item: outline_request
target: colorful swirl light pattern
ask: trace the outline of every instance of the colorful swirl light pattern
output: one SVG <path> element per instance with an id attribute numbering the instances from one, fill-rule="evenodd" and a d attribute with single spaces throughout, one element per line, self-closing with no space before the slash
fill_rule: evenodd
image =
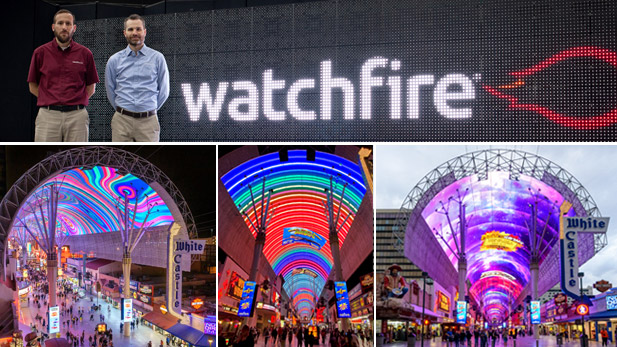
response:
<path id="1" fill-rule="evenodd" d="M 435 234 L 436 238 L 456 268 L 458 261 L 455 255 L 450 249 L 457 251 L 442 205 L 443 202 L 458 237 L 459 219 L 459 204 L 449 198 L 456 199 L 461 195 L 466 208 L 467 231 L 466 250 L 468 265 L 467 278 L 471 284 L 469 293 L 481 307 L 485 317 L 489 323 L 500 323 L 506 319 L 520 293 L 530 280 L 530 267 L 531 241 L 528 226 L 531 226 L 532 210 L 530 204 L 538 201 L 537 231 L 541 234 L 547 220 L 546 231 L 540 245 L 540 265 L 558 239 L 559 227 L 558 209 L 564 199 L 556 190 L 539 180 L 526 176 L 511 179 L 508 172 L 489 172 L 487 179 L 480 180 L 478 176 L 474 175 L 463 178 L 445 188 L 434 197 L 423 211 L 422 215 Z M 504 248 L 495 247 L 495 238 L 489 246 L 483 244 L 482 235 L 486 244 L 488 237 L 495 236 L 497 231 L 502 233 Z M 443 235 L 445 242 L 437 234 Z M 572 209 L 569 214 L 574 214 Z"/>
<path id="2" fill-rule="evenodd" d="M 256 204 L 256 214 L 261 215 L 262 188 L 264 176 L 266 184 L 265 191 L 272 190 L 270 212 L 273 216 L 268 227 L 263 252 L 277 275 L 282 275 L 285 280 L 284 289 L 292 298 L 298 317 L 310 316 L 316 298 L 324 286 L 333 264 L 329 242 L 319 250 L 299 242 L 283 245 L 283 237 L 284 227 L 299 227 L 313 231 L 328 240 L 328 224 L 323 205 L 326 200 L 325 189 L 329 189 L 331 176 L 333 176 L 335 212 L 338 208 L 344 184 L 347 184 L 342 205 L 342 215 L 352 214 L 343 225 L 343 217 L 338 222 L 338 227 L 342 226 L 338 242 L 342 246 L 366 191 L 361 169 L 357 164 L 332 154 L 316 152 L 314 161 L 308 161 L 306 150 L 290 150 L 288 154 L 288 161 L 281 162 L 278 153 L 267 154 L 248 161 L 231 170 L 222 177 L 222 181 L 241 213 L 246 212 L 251 221 L 255 224 L 255 214 L 252 206 L 249 185 L 251 185 Z M 315 279 L 310 274 L 292 274 L 294 269 L 309 269 L 318 275 Z M 245 218 L 247 225 L 253 233 L 249 220 Z"/>
<path id="3" fill-rule="evenodd" d="M 81 235 L 117 231 L 121 229 L 121 224 L 117 217 L 116 202 L 118 198 L 128 194 L 130 205 L 134 206 L 135 198 L 139 199 L 137 207 L 138 211 L 134 226 L 139 227 L 143 224 L 149 205 L 156 204 L 147 220 L 147 226 L 158 226 L 173 223 L 173 216 L 159 195 L 147 184 L 139 178 L 131 174 L 121 175 L 114 168 L 97 166 L 90 169 L 76 168 L 57 175 L 51 178 L 33 192 L 20 209 L 17 217 L 27 222 L 28 227 L 37 227 L 34 217 L 29 211 L 29 204 L 37 205 L 36 199 L 41 195 L 42 188 L 53 182 L 61 185 L 58 207 L 58 226 L 63 233 L 70 235 Z M 16 218 L 15 226 L 20 227 Z M 47 211 L 44 205 L 43 212 Z"/>

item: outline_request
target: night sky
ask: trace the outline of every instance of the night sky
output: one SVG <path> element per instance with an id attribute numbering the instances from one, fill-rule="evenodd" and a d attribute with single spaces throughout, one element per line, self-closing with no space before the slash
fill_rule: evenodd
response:
<path id="1" fill-rule="evenodd" d="M 215 192 L 216 186 L 216 147 L 212 145 L 124 145 L 122 146 L 111 146 L 135 153 L 155 165 L 171 179 L 183 195 L 189 206 L 193 215 L 197 228 L 200 237 L 215 236 L 216 216 L 215 212 L 216 204 Z M 48 156 L 78 146 L 20 145 L 4 146 L 6 153 L 6 185 L 7 190 L 30 168 Z"/>

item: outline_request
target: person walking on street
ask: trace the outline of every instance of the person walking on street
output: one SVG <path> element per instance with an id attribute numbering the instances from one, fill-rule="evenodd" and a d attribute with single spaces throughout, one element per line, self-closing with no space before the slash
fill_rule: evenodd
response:
<path id="1" fill-rule="evenodd" d="M 600 332 L 600 333 L 602 340 L 602 346 L 608 346 L 608 333 L 606 329 L 607 328 L 603 328 Z"/>

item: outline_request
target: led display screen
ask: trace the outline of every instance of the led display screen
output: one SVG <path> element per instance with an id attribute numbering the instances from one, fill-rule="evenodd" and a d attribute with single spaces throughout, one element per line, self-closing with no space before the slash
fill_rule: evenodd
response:
<path id="1" fill-rule="evenodd" d="M 532 324 L 539 324 L 541 323 L 541 319 L 540 302 L 538 301 L 531 301 L 531 320 Z"/>
<path id="2" fill-rule="evenodd" d="M 49 315 L 48 319 L 49 323 L 49 333 L 52 334 L 60 332 L 59 323 L 59 306 L 49 307 Z"/>
<path id="3" fill-rule="evenodd" d="M 611 296 L 607 296 L 606 298 L 607 310 L 617 310 L 617 295 L 613 295 Z"/>
<path id="4" fill-rule="evenodd" d="M 254 303 L 256 286 L 256 282 L 251 281 L 247 281 L 244 283 L 244 287 L 242 291 L 242 295 L 237 315 L 240 317 L 252 317 L 253 313 L 253 307 Z"/>
<path id="5" fill-rule="evenodd" d="M 204 334 L 209 335 L 216 335 L 216 317 L 214 316 L 208 316 L 204 318 Z"/>
<path id="6" fill-rule="evenodd" d="M 329 231 L 323 205 L 326 200 L 325 189 L 329 190 L 332 177 L 333 202 L 335 211 L 341 208 L 341 217 L 338 221 L 340 247 L 344 243 L 366 191 L 361 169 L 359 165 L 339 156 L 317 151 L 314 160 L 307 160 L 307 150 L 288 150 L 288 159 L 282 163 L 278 153 L 267 154 L 248 161 L 236 167 L 223 175 L 221 179 L 228 192 L 241 213 L 246 213 L 245 219 L 248 229 L 255 233 L 251 225 L 257 225 L 264 209 L 268 208 L 271 218 L 269 222 L 263 252 L 276 274 L 284 277 L 284 289 L 293 299 L 294 308 L 299 316 L 310 315 L 333 266 L 333 261 L 328 238 Z M 265 177 L 265 192 L 271 191 L 270 206 L 266 206 L 262 192 Z M 304 231 L 302 235 L 296 234 L 299 240 L 292 241 L 291 229 Z M 252 202 L 251 195 L 255 198 L 255 210 Z"/>
<path id="7" fill-rule="evenodd" d="M 308 245 L 314 248 L 319 249 L 325 245 L 326 239 L 318 234 L 310 230 L 302 228 L 293 227 L 291 228 L 284 228 L 282 246 L 297 242 L 303 243 Z"/>
<path id="8" fill-rule="evenodd" d="M 457 266 L 456 250 L 458 246 L 459 205 L 456 201 L 461 200 L 465 206 L 466 220 L 466 247 L 468 267 L 467 278 L 471 284 L 468 290 L 483 309 L 484 316 L 490 321 L 502 322 L 509 314 L 508 310 L 530 280 L 529 264 L 531 244 L 528 226 L 530 222 L 531 212 L 530 203 L 538 202 L 537 228 L 544 231 L 539 240 L 541 244 L 540 264 L 552 248 L 558 245 L 559 226 L 558 209 L 564 198 L 554 188 L 539 180 L 521 174 L 514 179 L 507 172 L 489 171 L 484 179 L 475 174 L 460 179 L 444 188 L 434 196 L 424 209 L 422 215 L 453 265 Z M 567 215 L 571 215 L 575 212 L 571 210 Z"/>
<path id="9" fill-rule="evenodd" d="M 132 321 L 133 317 L 133 314 L 132 299 L 124 299 L 123 297 L 122 301 L 121 320 L 123 322 L 128 322 Z"/>
<path id="10" fill-rule="evenodd" d="M 118 219 L 117 203 L 119 198 L 128 197 L 131 218 L 136 202 L 135 228 L 141 227 L 148 214 L 148 207 L 153 206 L 147 220 L 146 226 L 150 227 L 167 225 L 173 222 L 173 217 L 169 209 L 155 190 L 142 180 L 131 174 L 121 174 L 115 168 L 96 166 L 92 168 L 75 168 L 59 174 L 52 177 L 34 191 L 19 211 L 14 228 L 20 228 L 26 225 L 33 231 L 38 229 L 38 223 L 42 221 L 38 209 L 35 217 L 29 206 L 37 206 L 39 200 L 45 200 L 49 194 L 49 187 L 52 183 L 60 188 L 58 207 L 57 226 L 61 233 L 69 235 L 82 235 L 116 231 L 121 230 L 122 221 Z M 44 219 L 48 216 L 47 207 L 43 206 Z M 131 280 L 131 288 L 136 291 L 136 287 Z M 123 211 L 123 204 L 118 207 Z"/>
<path id="11" fill-rule="evenodd" d="M 346 282 L 335 282 L 335 289 L 337 304 L 337 308 L 338 318 L 351 318 L 350 306 L 348 294 L 347 289 Z"/>
<path id="12" fill-rule="evenodd" d="M 198 140 L 211 141 L 333 141 L 523 141 L 527 140 L 612 141 L 617 135 L 616 1 L 556 0 L 421 2 L 414 0 L 373 0 L 369 1 L 326 1 L 150 16 L 145 16 L 148 33 L 146 44 L 164 54 L 170 73 L 170 97 L 159 111 L 162 141 Z M 74 39 L 92 50 L 102 83 L 109 56 L 127 47 L 123 32 L 123 17 L 80 22 Z M 91 141 L 110 140 L 112 109 L 100 85 L 89 104 Z"/>
<path id="13" fill-rule="evenodd" d="M 456 315 L 457 319 L 457 323 L 462 324 L 466 324 L 467 322 L 467 302 L 463 301 L 457 301 L 457 313 Z"/>

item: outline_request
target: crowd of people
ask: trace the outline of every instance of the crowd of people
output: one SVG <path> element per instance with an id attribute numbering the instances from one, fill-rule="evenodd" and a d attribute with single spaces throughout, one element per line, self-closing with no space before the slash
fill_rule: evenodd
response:
<path id="1" fill-rule="evenodd" d="M 100 332 L 96 327 L 92 330 L 87 322 L 95 322 L 98 317 L 98 323 L 105 323 L 106 315 L 102 310 L 102 306 L 91 301 L 87 306 L 79 292 L 74 288 L 73 283 L 65 279 L 59 279 L 57 289 L 57 305 L 59 309 L 61 330 L 66 332 L 63 336 L 72 347 L 113 347 L 113 332 L 111 328 Z M 44 346 L 46 340 L 55 337 L 48 334 L 49 331 L 47 313 L 49 309 L 49 288 L 46 273 L 28 267 L 29 278 L 32 291 L 26 300 L 27 304 L 34 316 L 29 328 L 37 334 L 40 345 Z M 137 328 L 142 323 L 140 319 L 135 318 L 134 320 L 120 325 L 120 333 L 125 326 L 132 330 Z M 107 306 L 107 317 L 111 316 L 111 305 Z"/>
<path id="2" fill-rule="evenodd" d="M 368 330 L 364 331 L 362 330 L 341 332 L 337 329 L 331 329 L 316 327 L 265 327 L 262 331 L 244 325 L 240 331 L 240 334 L 230 341 L 221 337 L 219 341 L 219 346 L 250 347 L 256 346 L 263 340 L 263 347 L 306 347 L 323 346 L 328 345 L 332 347 L 363 347 L 373 346 L 372 335 L 372 331 Z"/>

